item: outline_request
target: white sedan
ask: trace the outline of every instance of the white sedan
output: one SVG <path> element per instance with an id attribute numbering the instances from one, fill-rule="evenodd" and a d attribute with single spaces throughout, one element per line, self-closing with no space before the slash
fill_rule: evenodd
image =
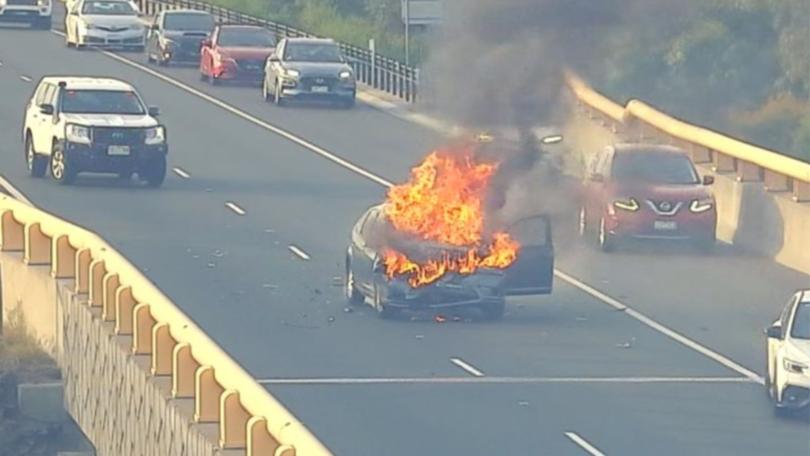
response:
<path id="1" fill-rule="evenodd" d="M 65 20 L 65 35 L 66 45 L 82 49 L 86 46 L 120 48 L 142 51 L 145 47 L 146 29 L 135 4 L 128 0 L 75 0 L 69 10 Z"/>
<path id="2" fill-rule="evenodd" d="M 799 291 L 793 295 L 777 321 L 765 331 L 767 338 L 767 369 L 766 386 L 778 412 L 810 407 L 810 289 Z"/>

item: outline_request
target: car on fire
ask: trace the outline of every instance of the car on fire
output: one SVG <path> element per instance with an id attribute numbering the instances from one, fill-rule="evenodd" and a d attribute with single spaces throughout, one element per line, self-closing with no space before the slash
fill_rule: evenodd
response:
<path id="1" fill-rule="evenodd" d="M 69 9 L 65 18 L 65 42 L 67 46 L 74 46 L 78 49 L 82 49 L 87 46 L 126 49 L 136 51 L 143 51 L 145 47 L 146 28 L 139 15 L 139 11 L 133 2 L 126 0 L 77 0 Z"/>
<path id="2" fill-rule="evenodd" d="M 165 66 L 171 62 L 199 62 L 201 53 L 202 42 L 209 37 L 215 26 L 215 21 L 212 15 L 203 11 L 181 9 L 183 10 L 169 10 L 160 12 L 149 29 L 146 52 L 148 61 L 157 63 Z"/>
<path id="3" fill-rule="evenodd" d="M 803 409 L 807 410 L 810 405 L 810 288 L 796 292 L 787 303 L 780 316 L 765 332 L 767 342 L 766 351 L 767 361 L 765 385 L 777 413 L 781 414 L 792 410 Z"/>
<path id="4" fill-rule="evenodd" d="M 337 43 L 330 39 L 310 38 L 284 38 L 266 62 L 262 87 L 263 98 L 268 102 L 272 101 L 281 107 L 287 100 L 321 100 L 333 102 L 347 108 L 354 107 L 356 96 L 356 82 L 354 72 L 343 56 Z"/>
<path id="5" fill-rule="evenodd" d="M 486 319 L 499 319 L 504 315 L 506 296 L 551 294 L 553 284 L 554 252 L 549 218 L 543 215 L 525 218 L 508 227 L 508 234 L 520 244 L 517 259 L 506 268 L 483 267 L 470 274 L 447 273 L 434 282 L 421 286 L 412 286 L 407 277 L 403 275 L 390 277 L 386 272 L 385 259 L 386 251 L 393 247 L 414 259 L 425 262 L 445 256 L 465 255 L 468 249 L 420 239 L 397 231 L 386 217 L 385 204 L 370 207 L 354 225 L 345 259 L 345 290 L 347 301 L 358 306 L 367 301 L 382 318 L 390 317 L 403 310 L 415 310 L 457 309 L 464 307 L 478 308 Z"/>
<path id="6" fill-rule="evenodd" d="M 688 241 L 704 250 L 709 250 L 714 246 L 716 239 L 717 210 L 714 196 L 708 187 L 713 184 L 715 177 L 708 175 L 701 178 L 688 154 L 683 150 L 670 146 L 646 144 L 617 144 L 606 147 L 594 157 L 589 166 L 583 187 L 582 203 L 579 214 L 579 234 L 584 237 L 591 231 L 595 232 L 598 246 L 605 252 L 612 251 L 621 240 L 663 240 Z"/>
<path id="7" fill-rule="evenodd" d="M 255 26 L 222 24 L 215 27 L 210 39 L 205 39 L 202 44 L 200 60 L 200 72 L 202 80 L 215 84 L 226 81 L 259 83 L 262 79 L 265 62 L 277 45 L 276 35 L 263 27 Z"/>

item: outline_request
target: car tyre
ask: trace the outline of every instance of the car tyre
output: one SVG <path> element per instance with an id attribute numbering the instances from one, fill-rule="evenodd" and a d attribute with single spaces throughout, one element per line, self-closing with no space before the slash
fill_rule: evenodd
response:
<path id="1" fill-rule="evenodd" d="M 47 170 L 48 164 L 47 158 L 35 152 L 32 139 L 30 135 L 27 134 L 25 144 L 26 156 L 26 160 L 29 176 L 36 178 L 40 178 L 44 176 Z"/>
<path id="2" fill-rule="evenodd" d="M 500 320 L 504 317 L 505 309 L 505 300 L 500 300 L 499 302 L 491 304 L 486 305 L 481 307 L 481 311 L 485 320 L 491 321 L 495 321 Z"/>
<path id="3" fill-rule="evenodd" d="M 354 108 L 356 104 L 356 102 L 355 98 L 349 98 L 351 99 L 342 100 L 338 102 L 338 106 L 343 109 L 348 110 L 350 110 Z"/>
<path id="4" fill-rule="evenodd" d="M 345 286 L 345 294 L 348 303 L 352 305 L 361 305 L 364 301 L 364 297 L 356 288 L 354 280 L 354 275 L 351 264 L 351 260 L 347 257 L 346 263 Z"/>
<path id="5" fill-rule="evenodd" d="M 616 242 L 614 235 L 610 234 L 606 227 L 606 222 L 604 216 L 600 218 L 600 220 L 597 241 L 601 251 L 608 253 L 614 251 Z"/>
<path id="6" fill-rule="evenodd" d="M 383 298 L 378 286 L 375 285 L 374 289 L 373 298 L 373 306 L 379 318 L 384 319 L 389 319 L 395 316 L 395 311 L 386 305 Z"/>
<path id="7" fill-rule="evenodd" d="M 69 156 L 64 151 L 64 147 L 60 142 L 55 141 L 52 147 L 52 152 L 50 160 L 50 169 L 52 178 L 61 185 L 71 185 L 75 180 L 77 173 L 75 166 Z"/>
<path id="8" fill-rule="evenodd" d="M 141 178 L 145 181 L 149 187 L 156 188 L 161 186 L 165 180 L 167 169 L 166 155 L 162 155 L 162 156 L 154 160 L 143 170 L 139 174 Z"/>
<path id="9" fill-rule="evenodd" d="M 262 87 L 262 96 L 265 102 L 269 103 L 273 100 L 270 94 L 268 85 L 267 80 L 266 78 L 263 78 Z"/>
<path id="10" fill-rule="evenodd" d="M 286 106 L 287 105 L 287 101 L 281 96 L 281 84 L 279 80 L 277 79 L 275 83 L 274 97 L 274 101 L 277 106 L 282 107 Z"/>

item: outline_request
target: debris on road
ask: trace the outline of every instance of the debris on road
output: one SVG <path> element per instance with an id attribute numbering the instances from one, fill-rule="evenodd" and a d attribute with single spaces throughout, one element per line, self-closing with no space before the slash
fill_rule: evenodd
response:
<path id="1" fill-rule="evenodd" d="M 345 307 L 343 310 L 344 313 L 352 313 L 354 311 L 353 309 L 349 307 Z"/>
<path id="2" fill-rule="evenodd" d="M 334 276 L 333 278 L 332 276 L 332 285 L 338 287 L 342 287 L 344 284 L 344 280 L 343 278 L 338 276 Z"/>
<path id="3" fill-rule="evenodd" d="M 208 268 L 215 268 L 216 266 L 216 264 L 212 262 L 209 262 L 207 265 Z"/>
<path id="4" fill-rule="evenodd" d="M 447 319 L 444 315 L 440 314 L 436 314 L 434 317 L 434 321 L 437 323 L 444 323 L 448 320 Z"/>
<path id="5" fill-rule="evenodd" d="M 214 256 L 220 258 L 225 256 L 225 252 L 219 249 L 216 249 L 213 253 Z"/>
<path id="6" fill-rule="evenodd" d="M 518 405 L 523 406 L 524 406 L 524 407 L 529 405 L 529 402 L 527 401 L 520 401 L 519 400 Z"/>
<path id="7" fill-rule="evenodd" d="M 330 323 L 334 323 L 336 319 L 334 316 L 329 316 L 327 319 L 328 322 Z"/>
<path id="8" fill-rule="evenodd" d="M 587 321 L 588 319 L 587 317 L 583 316 L 578 316 L 574 319 L 576 319 L 576 321 Z"/>
<path id="9" fill-rule="evenodd" d="M 633 344 L 635 340 L 635 337 L 632 337 L 630 340 L 624 343 L 616 344 L 617 349 L 618 348 L 627 349 L 632 348 Z"/>
<path id="10" fill-rule="evenodd" d="M 423 335 L 417 335 L 414 337 L 418 340 L 423 340 L 425 336 Z"/>
<path id="11" fill-rule="evenodd" d="M 263 285 L 262 283 L 262 288 L 269 289 L 274 289 L 272 290 L 278 289 L 278 285 L 268 283 L 264 283 Z"/>

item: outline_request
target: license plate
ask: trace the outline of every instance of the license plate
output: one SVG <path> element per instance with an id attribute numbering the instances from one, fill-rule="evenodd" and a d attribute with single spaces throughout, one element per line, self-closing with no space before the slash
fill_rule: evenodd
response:
<path id="1" fill-rule="evenodd" d="M 315 93 L 325 93 L 329 91 L 329 87 L 327 86 L 313 86 L 312 88 L 312 92 Z"/>
<path id="2" fill-rule="evenodd" d="M 130 155 L 130 146 L 124 146 L 112 145 L 108 147 L 108 155 L 113 156 L 126 156 Z"/>
<path id="3" fill-rule="evenodd" d="M 677 230 L 677 222 L 673 221 L 654 221 L 654 230 L 669 231 Z"/>

